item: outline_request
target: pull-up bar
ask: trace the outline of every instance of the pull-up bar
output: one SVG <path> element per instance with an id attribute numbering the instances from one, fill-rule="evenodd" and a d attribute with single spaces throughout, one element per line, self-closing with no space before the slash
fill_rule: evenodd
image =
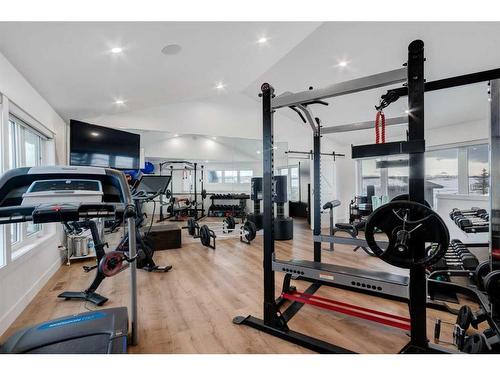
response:
<path id="1" fill-rule="evenodd" d="M 336 126 L 331 126 L 321 128 L 321 133 L 326 134 L 339 133 L 369 129 L 373 129 L 374 125 L 374 120 L 370 121 L 366 121 L 347 124 Z M 384 121 L 386 126 L 393 125 L 403 125 L 408 123 L 408 116 L 403 116 L 399 117 L 388 118 Z"/>
<path id="2" fill-rule="evenodd" d="M 390 71 L 363 77 L 339 83 L 334 84 L 324 88 L 308 90 L 296 93 L 286 92 L 272 99 L 272 108 L 276 109 L 284 107 L 297 106 L 302 104 L 320 101 L 323 99 L 369 90 L 402 82 L 407 80 L 407 68 L 402 68 Z"/>

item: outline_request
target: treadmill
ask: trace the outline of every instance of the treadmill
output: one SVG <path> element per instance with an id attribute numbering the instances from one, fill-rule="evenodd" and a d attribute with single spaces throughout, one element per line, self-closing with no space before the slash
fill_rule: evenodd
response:
<path id="1" fill-rule="evenodd" d="M 122 172 L 107 168 L 62 166 L 54 167 L 33 167 L 12 169 L 0 176 L 0 224 L 8 224 L 24 222 L 32 222 L 36 224 L 85 220 L 93 218 L 113 218 L 127 221 L 129 236 L 129 257 L 133 259 L 136 254 L 135 218 L 136 212 L 125 176 Z M 137 306 L 136 263 L 132 262 L 130 266 L 130 308 L 123 307 L 98 310 L 64 317 L 41 323 L 14 333 L 4 344 L 0 344 L 0 353 L 9 354 L 21 353 L 46 354 L 83 354 L 126 353 L 128 343 L 135 345 L 137 341 Z"/>
<path id="2" fill-rule="evenodd" d="M 21 330 L 15 333 L 2 345 L 0 343 L 0 354 L 118 354 L 127 352 L 128 315 L 127 308 L 121 307 L 94 311 L 65 317 L 41 323 Z"/>

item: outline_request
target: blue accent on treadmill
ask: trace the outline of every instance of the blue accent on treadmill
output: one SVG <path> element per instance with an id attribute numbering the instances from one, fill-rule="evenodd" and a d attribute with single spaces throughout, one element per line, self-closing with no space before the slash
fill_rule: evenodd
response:
<path id="1" fill-rule="evenodd" d="M 122 340 L 123 348 L 123 352 L 126 353 L 127 351 L 127 336 L 123 336 Z"/>
<path id="2" fill-rule="evenodd" d="M 95 312 L 89 314 L 53 321 L 40 325 L 36 330 L 44 330 L 56 328 L 64 326 L 71 324 L 78 324 L 84 322 L 100 319 L 108 315 L 102 312 Z"/>

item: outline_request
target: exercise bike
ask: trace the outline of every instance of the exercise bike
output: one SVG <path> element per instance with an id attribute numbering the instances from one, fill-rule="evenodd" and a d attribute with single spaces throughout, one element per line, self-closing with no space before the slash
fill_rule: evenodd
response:
<path id="1" fill-rule="evenodd" d="M 157 266 L 153 258 L 155 249 L 153 241 L 149 238 L 148 234 L 151 229 L 154 218 L 154 213 L 156 209 L 156 203 L 155 199 L 164 193 L 170 181 L 170 176 L 146 175 L 142 175 L 137 183 L 132 189 L 132 196 L 136 209 L 135 227 L 136 233 L 137 258 L 136 260 L 137 268 L 145 270 L 149 272 L 167 272 L 172 269 L 172 265 L 162 266 Z M 141 234 L 141 229 L 144 225 L 147 215 L 143 211 L 143 204 L 149 202 L 154 202 L 154 207 L 151 222 L 148 232 Z M 126 233 L 116 248 L 117 251 L 128 253 L 128 233 Z"/>

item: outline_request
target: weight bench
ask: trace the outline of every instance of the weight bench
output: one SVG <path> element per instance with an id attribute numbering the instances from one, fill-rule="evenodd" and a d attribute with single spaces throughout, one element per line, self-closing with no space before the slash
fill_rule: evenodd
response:
<path id="1" fill-rule="evenodd" d="M 362 222 L 352 224 L 350 223 L 335 223 L 334 225 L 333 209 L 341 205 L 341 201 L 337 200 L 332 201 L 328 202 L 323 205 L 323 210 L 329 210 L 329 234 L 332 236 L 339 232 L 343 232 L 349 234 L 352 238 L 357 239 L 358 237 L 359 230 L 363 230 L 365 226 L 365 221 L 360 221 Z M 363 246 L 356 246 L 352 251 L 356 251 L 360 248 L 364 251 L 371 256 L 375 256 L 370 250 Z M 330 242 L 328 251 L 334 252 L 334 243 Z"/>

